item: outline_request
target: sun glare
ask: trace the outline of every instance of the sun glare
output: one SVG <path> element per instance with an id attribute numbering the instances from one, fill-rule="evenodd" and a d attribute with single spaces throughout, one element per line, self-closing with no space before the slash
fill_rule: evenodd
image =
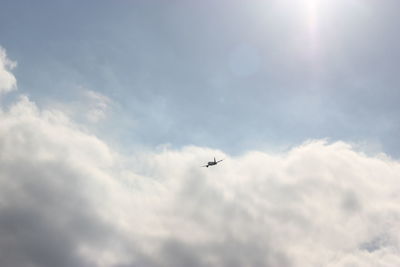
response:
<path id="1" fill-rule="evenodd" d="M 319 25 L 320 16 L 321 8 L 321 0 L 304 0 L 304 15 L 307 39 L 307 46 L 305 51 L 309 60 L 312 65 L 312 69 L 315 76 L 316 75 L 313 71 L 317 72 L 317 70 L 321 68 L 320 64 L 321 56 L 321 39 Z"/>
<path id="2" fill-rule="evenodd" d="M 308 29 L 310 34 L 314 35 L 316 30 L 317 24 L 317 18 L 318 4 L 318 0 L 307 0 L 305 4 L 306 5 L 306 9 L 307 23 Z"/>

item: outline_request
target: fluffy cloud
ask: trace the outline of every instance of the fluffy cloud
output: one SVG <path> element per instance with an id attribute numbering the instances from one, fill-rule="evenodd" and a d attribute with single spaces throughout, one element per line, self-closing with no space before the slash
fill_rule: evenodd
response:
<path id="1" fill-rule="evenodd" d="M 10 61 L 7 57 L 6 52 L 1 46 L 0 48 L 0 94 L 8 92 L 16 88 L 16 80 L 14 76 L 10 71 L 12 69 L 16 66 L 16 62 Z"/>
<path id="2" fill-rule="evenodd" d="M 380 155 L 368 156 L 354 150 L 349 144 L 338 142 L 311 141 L 295 148 L 285 154 L 279 155 L 255 151 L 234 158 L 212 149 L 190 146 L 180 150 L 166 149 L 161 151 L 141 152 L 134 157 L 122 156 L 58 110 L 42 110 L 24 96 L 11 107 L 0 113 L 0 225 L 0 266 L 141 266 L 145 267 L 234 266 L 400 266 L 400 232 L 398 226 L 400 222 L 400 163 Z M 199 168 L 213 155 L 227 159 L 221 164 L 212 168 Z"/>

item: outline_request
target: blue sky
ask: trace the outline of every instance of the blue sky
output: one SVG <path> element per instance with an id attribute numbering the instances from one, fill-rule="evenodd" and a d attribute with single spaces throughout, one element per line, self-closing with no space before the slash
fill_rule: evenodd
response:
<path id="1" fill-rule="evenodd" d="M 361 1 L 253 1 L 85 1 L 79 2 L 73 1 L 2 1 L 0 24 L 1 44 L 7 51 L 9 57 L 20 63 L 14 72 L 18 79 L 19 92 L 26 93 L 39 102 L 78 100 L 81 88 L 101 93 L 116 102 L 108 121 L 103 123 L 109 137 L 128 146 L 135 144 L 150 146 L 168 144 L 177 147 L 189 144 L 210 146 L 234 153 L 259 148 L 277 150 L 300 143 L 308 139 L 323 138 L 373 144 L 393 156 L 398 156 L 399 110 L 397 103 L 399 96 L 398 59 L 397 16 L 396 11 L 399 5 L 396 1 Z"/>

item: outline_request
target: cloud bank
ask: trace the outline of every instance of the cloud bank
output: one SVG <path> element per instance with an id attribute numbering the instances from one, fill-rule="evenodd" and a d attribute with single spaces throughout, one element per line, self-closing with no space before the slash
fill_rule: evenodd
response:
<path id="1" fill-rule="evenodd" d="M 395 266 L 400 266 L 400 205 L 400 163 L 383 156 L 367 156 L 354 150 L 349 144 L 338 142 L 311 141 L 280 155 L 259 151 L 252 151 L 236 158 L 208 148 L 189 146 L 179 150 L 167 149 L 156 151 L 138 152 L 134 158 L 122 155 L 59 111 L 42 109 L 25 97 L 21 97 L 17 102 L 0 112 L 0 266 L 119 266 L 167 267 L 208 266 Z M 222 164 L 209 169 L 198 167 L 213 156 L 227 158 Z"/>
<path id="2" fill-rule="evenodd" d="M 16 87 L 16 79 L 12 73 L 10 72 L 15 66 L 16 68 L 16 62 L 12 61 L 7 57 L 5 49 L 0 46 L 0 94 L 2 93 L 6 93 L 15 89 Z"/>

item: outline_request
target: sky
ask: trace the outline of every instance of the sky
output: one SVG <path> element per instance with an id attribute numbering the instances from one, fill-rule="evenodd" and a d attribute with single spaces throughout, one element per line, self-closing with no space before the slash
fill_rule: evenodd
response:
<path id="1" fill-rule="evenodd" d="M 1 0 L 0 9 L 0 266 L 111 266 L 115 267 L 246 266 L 396 266 L 400 264 L 400 208 L 399 117 L 400 81 L 399 74 L 398 1 L 358 0 L 142 1 L 17 1 Z M 200 168 L 213 157 L 225 160 L 212 168 Z"/>

